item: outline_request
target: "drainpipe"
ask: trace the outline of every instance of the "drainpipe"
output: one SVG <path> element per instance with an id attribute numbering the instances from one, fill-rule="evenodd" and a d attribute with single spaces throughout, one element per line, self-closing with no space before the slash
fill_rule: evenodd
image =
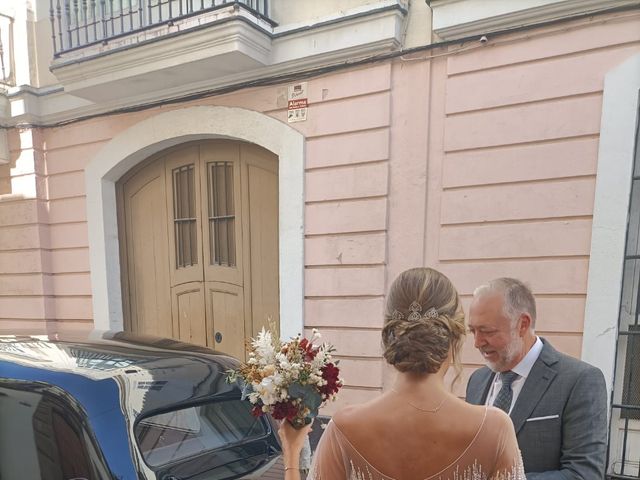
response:
<path id="1" fill-rule="evenodd" d="M 7 128 L 1 126 L 3 125 L 7 125 L 11 116 L 10 102 L 7 96 L 7 92 L 4 88 L 0 87 L 0 165 L 9 163 L 9 148 L 8 143 Z"/>

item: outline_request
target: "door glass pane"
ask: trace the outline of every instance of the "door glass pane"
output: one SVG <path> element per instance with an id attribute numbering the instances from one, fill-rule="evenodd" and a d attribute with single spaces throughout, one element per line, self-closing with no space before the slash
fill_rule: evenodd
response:
<path id="1" fill-rule="evenodd" d="M 197 264 L 197 243 L 195 209 L 194 178 L 194 164 L 190 164 L 172 170 L 173 185 L 174 223 L 175 246 L 176 268 L 181 268 L 191 266 Z"/>
<path id="2" fill-rule="evenodd" d="M 208 167 L 208 212 L 210 247 L 210 261 L 212 265 L 231 266 L 236 266 L 235 230 L 233 164 L 229 162 L 209 162 Z"/>

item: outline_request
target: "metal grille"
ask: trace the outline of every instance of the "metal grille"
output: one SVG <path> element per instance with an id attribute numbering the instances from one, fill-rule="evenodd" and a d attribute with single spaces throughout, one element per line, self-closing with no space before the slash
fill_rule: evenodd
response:
<path id="1" fill-rule="evenodd" d="M 634 170 L 629 211 L 622 283 L 622 292 L 620 305 L 615 379 L 611 418 L 611 434 L 609 448 L 609 465 L 607 478 L 623 480 L 640 479 L 640 262 L 640 125 L 636 134 L 636 146 Z"/>
<path id="2" fill-rule="evenodd" d="M 0 13 L 0 84 L 11 85 L 15 84 L 13 61 L 13 19 Z"/>
<path id="3" fill-rule="evenodd" d="M 195 201 L 194 188 L 194 165 L 192 164 L 174 169 L 172 173 L 173 179 L 173 191 L 174 225 L 176 268 L 181 268 L 191 266 L 197 264 L 197 242 Z"/>
<path id="4" fill-rule="evenodd" d="M 637 408 L 621 408 L 621 418 L 633 420 L 640 420 L 640 326 L 636 324 L 630 326 L 626 334 L 628 336 L 626 348 L 626 355 L 624 371 L 622 403 Z"/>
<path id="5" fill-rule="evenodd" d="M 208 166 L 208 209 L 210 248 L 210 263 L 213 265 L 236 266 L 235 232 L 234 193 L 234 183 L 233 164 L 229 162 L 210 162 Z"/>
<path id="6" fill-rule="evenodd" d="M 56 57 L 65 52 L 97 43 L 105 44 L 111 39 L 164 24 L 170 24 L 179 19 L 236 4 L 248 9 L 258 16 L 272 23 L 268 18 L 268 0 L 51 0 L 49 13 L 52 30 L 53 52 Z"/>

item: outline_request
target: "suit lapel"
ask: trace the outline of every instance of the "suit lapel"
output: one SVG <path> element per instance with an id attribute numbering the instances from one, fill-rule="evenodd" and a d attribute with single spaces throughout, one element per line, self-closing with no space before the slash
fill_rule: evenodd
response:
<path id="1" fill-rule="evenodd" d="M 478 383 L 476 388 L 469 392 L 469 399 L 467 399 L 468 402 L 477 405 L 481 405 L 485 404 L 487 397 L 489 391 L 493 380 L 495 375 L 496 374 L 487 368 L 483 368 L 478 374 Z"/>
<path id="2" fill-rule="evenodd" d="M 559 356 L 556 350 L 543 339 L 544 345 L 539 357 L 534 364 L 527 378 L 512 410 L 510 415 L 512 419 L 516 433 L 517 434 L 523 426 L 526 420 L 531 414 L 547 390 L 557 373 L 552 367 L 558 360 Z"/>

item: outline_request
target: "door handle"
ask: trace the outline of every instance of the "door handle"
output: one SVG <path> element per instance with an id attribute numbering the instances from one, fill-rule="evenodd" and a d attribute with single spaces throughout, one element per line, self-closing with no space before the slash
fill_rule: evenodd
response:
<path id="1" fill-rule="evenodd" d="M 221 343 L 223 338 L 221 333 L 220 332 L 216 332 L 214 338 L 215 336 L 215 339 L 216 343 Z"/>

